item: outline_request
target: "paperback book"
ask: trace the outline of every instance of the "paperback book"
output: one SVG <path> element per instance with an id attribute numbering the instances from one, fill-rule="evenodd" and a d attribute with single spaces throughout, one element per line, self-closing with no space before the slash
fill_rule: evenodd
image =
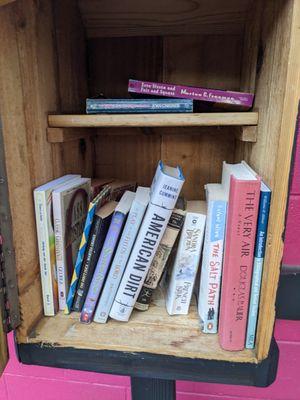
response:
<path id="1" fill-rule="evenodd" d="M 246 93 L 224 90 L 218 90 L 206 88 L 177 85 L 169 83 L 163 83 L 134 80 L 130 79 L 128 86 L 128 92 L 133 93 L 155 96 L 196 100 L 203 102 L 213 103 L 221 105 L 223 104 L 245 109 L 249 109 L 253 106 L 254 94 Z"/>
<path id="2" fill-rule="evenodd" d="M 79 178 L 61 186 L 53 191 L 52 197 L 53 205 L 53 211 L 55 234 L 55 243 L 58 289 L 59 309 L 64 310 L 66 303 L 66 299 L 75 263 L 86 216 L 89 200 L 91 186 L 91 182 L 90 178 Z"/>
<path id="3" fill-rule="evenodd" d="M 152 184 L 150 194 L 150 202 L 127 265 L 109 315 L 113 318 L 122 321 L 128 321 L 147 274 L 149 268 L 165 230 L 180 193 L 184 180 L 182 172 L 179 167 L 174 168 L 164 165 L 160 160 Z"/>
<path id="4" fill-rule="evenodd" d="M 149 202 L 149 197 L 150 189 L 146 187 L 138 187 L 124 228 L 119 243 L 118 247 L 102 292 L 100 296 L 99 302 L 95 312 L 94 321 L 100 323 L 104 323 L 106 322 L 123 274 L 129 257 L 145 213 L 147 207 Z"/>
<path id="5" fill-rule="evenodd" d="M 79 178 L 81 175 L 66 175 L 47 183 L 39 187 L 34 190 L 34 196 L 35 210 L 37 234 L 42 287 L 43 302 L 44 312 L 45 316 L 54 316 L 58 310 L 58 292 L 56 266 L 55 251 L 55 238 L 53 222 L 52 205 L 52 194 L 53 190 L 69 181 Z"/>
<path id="6" fill-rule="evenodd" d="M 268 222 L 271 198 L 271 189 L 263 182 L 261 182 L 261 187 L 259 208 L 258 217 L 256 237 L 254 257 L 252 280 L 247 328 L 246 339 L 246 348 L 253 349 L 255 345 L 256 330 L 259 306 L 260 291 L 266 245 Z"/>
<path id="7" fill-rule="evenodd" d="M 193 101 L 186 99 L 86 99 L 86 114 L 97 114 L 106 113 L 110 114 L 117 113 L 183 113 L 193 112 Z"/>
<path id="8" fill-rule="evenodd" d="M 93 318 L 97 302 L 100 294 L 108 271 L 116 249 L 124 225 L 135 195 L 134 192 L 126 191 L 118 204 L 116 202 L 116 208 L 102 249 L 95 270 L 84 304 L 80 317 L 80 321 L 84 323 L 90 323 Z"/>
<path id="9" fill-rule="evenodd" d="M 188 314 L 190 304 L 193 292 L 196 277 L 199 266 L 202 248 L 206 218 L 206 202 L 202 201 L 188 201 L 187 204 L 185 220 L 179 242 L 175 260 L 171 274 L 171 276 L 167 291 L 166 302 L 166 308 L 169 315 Z"/>
<path id="10" fill-rule="evenodd" d="M 95 212 L 100 207 L 107 201 L 110 195 L 111 190 L 110 186 L 105 186 L 99 194 L 90 202 L 85 223 L 81 240 L 75 264 L 72 278 L 70 286 L 67 297 L 66 306 L 64 310 L 65 314 L 70 314 L 76 292 L 77 286 L 81 271 L 82 264 L 84 257 L 91 228 Z"/>
<path id="11" fill-rule="evenodd" d="M 172 249 L 180 231 L 183 225 L 185 216 L 185 211 L 179 209 L 175 209 L 172 213 L 166 229 L 157 250 L 148 272 L 146 278 L 136 302 L 134 307 L 139 310 L 144 311 L 148 309 L 149 307 L 154 290 L 156 289 L 162 275 Z"/>
<path id="12" fill-rule="evenodd" d="M 228 164 L 224 162 L 222 174 L 222 184 L 228 198 L 228 207 L 226 227 L 226 238 L 224 256 L 219 325 L 219 338 L 222 349 L 233 351 L 243 350 L 245 345 L 246 330 L 253 264 L 254 249 L 261 182 L 260 178 L 251 172 L 244 162 L 237 164 Z"/>
<path id="13" fill-rule="evenodd" d="M 71 310 L 79 312 L 81 311 L 90 285 L 96 265 L 100 255 L 111 221 L 113 213 L 115 209 L 115 202 L 109 202 L 103 206 L 95 213 L 88 241 L 87 248 L 85 253 L 78 284 L 74 301 Z"/>
<path id="14" fill-rule="evenodd" d="M 225 236 L 225 231 L 227 207 L 227 196 L 221 184 L 208 184 L 205 186 L 206 192 L 206 197 L 208 208 L 202 259 L 198 307 L 201 329 L 205 333 L 217 333 L 218 327 L 219 303 L 223 257 L 223 253 Z"/>

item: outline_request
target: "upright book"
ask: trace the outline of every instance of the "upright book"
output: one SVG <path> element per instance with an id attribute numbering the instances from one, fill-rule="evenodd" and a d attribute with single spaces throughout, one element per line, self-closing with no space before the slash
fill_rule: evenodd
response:
<path id="1" fill-rule="evenodd" d="M 167 311 L 170 315 L 187 314 L 189 309 L 194 287 L 196 277 L 199 266 L 202 248 L 206 218 L 206 202 L 202 201 L 188 201 L 187 204 L 185 220 L 179 242 L 175 260 L 171 274 L 171 276 L 167 291 L 166 302 L 166 307 Z"/>
<path id="2" fill-rule="evenodd" d="M 130 211 L 115 255 L 107 278 L 97 306 L 94 318 L 94 322 L 102 323 L 106 322 L 123 274 L 129 257 L 145 213 L 147 207 L 149 202 L 149 195 L 150 189 L 146 187 L 138 187 Z"/>
<path id="3" fill-rule="evenodd" d="M 124 225 L 129 211 L 131 207 L 134 197 L 134 192 L 126 191 L 117 205 L 102 249 L 95 270 L 80 317 L 80 321 L 84 323 L 89 323 L 92 321 L 97 303 L 99 297 L 112 260 Z"/>
<path id="4" fill-rule="evenodd" d="M 66 303 L 66 299 L 76 259 L 88 207 L 91 186 L 91 182 L 90 178 L 79 178 L 61 186 L 53 191 L 53 212 L 55 232 L 55 243 L 58 289 L 59 309 L 64 310 Z"/>
<path id="5" fill-rule="evenodd" d="M 115 209 L 115 202 L 110 202 L 102 206 L 96 213 L 95 213 L 84 257 L 79 280 L 74 301 L 71 310 L 79 312 L 81 311 L 90 285 L 96 265 L 100 255 L 111 221 L 113 213 Z"/>
<path id="6" fill-rule="evenodd" d="M 158 284 L 162 275 L 172 249 L 180 231 L 183 225 L 185 217 L 185 211 L 181 209 L 175 208 L 172 213 L 166 229 L 157 250 L 150 267 L 143 285 L 135 304 L 135 308 L 144 311 L 148 309 L 151 301 L 152 295 Z"/>
<path id="7" fill-rule="evenodd" d="M 127 265 L 109 315 L 113 318 L 122 321 L 128 321 L 152 261 L 164 232 L 181 190 L 184 180 L 182 172 L 179 167 L 174 168 L 164 165 L 160 160 L 151 186 L 150 197 L 150 202 Z"/>
<path id="8" fill-rule="evenodd" d="M 250 292 L 253 264 L 254 249 L 261 182 L 260 178 L 250 171 L 244 162 L 237 164 L 228 164 L 224 162 L 222 176 L 222 185 L 228 197 L 228 207 L 226 229 L 222 283 L 219 324 L 219 340 L 222 348 L 226 350 L 235 351 L 244 349 Z"/>
<path id="9" fill-rule="evenodd" d="M 258 217 L 256 237 L 254 256 L 252 280 L 248 319 L 246 338 L 246 348 L 253 349 L 255 345 L 256 330 L 258 314 L 261 283 L 267 235 L 268 222 L 271 198 L 271 189 L 263 182 L 261 182 L 261 187 L 259 208 Z"/>
<path id="10" fill-rule="evenodd" d="M 86 99 L 86 114 L 99 114 L 106 113 L 110 114 L 117 113 L 182 113 L 193 112 L 193 101 L 188 99 Z"/>
<path id="11" fill-rule="evenodd" d="M 206 192 L 206 197 L 208 208 L 202 259 L 198 307 L 201 329 L 205 333 L 217 333 L 218 326 L 219 302 L 223 256 L 227 207 L 227 196 L 221 184 L 208 184 L 205 186 Z"/>
<path id="12" fill-rule="evenodd" d="M 224 105 L 247 109 L 251 108 L 253 103 L 254 95 L 249 93 L 245 93 L 232 91 L 210 89 L 206 88 L 177 85 L 169 83 L 160 83 L 135 80 L 129 79 L 128 90 L 131 93 L 137 93 L 145 95 L 160 96 L 174 98 L 190 99 L 199 101 Z"/>
<path id="13" fill-rule="evenodd" d="M 35 210 L 38 245 L 41 276 L 42 289 L 44 313 L 47 316 L 54 316 L 58 310 L 58 293 L 56 267 L 55 248 L 55 239 L 53 223 L 52 206 L 52 194 L 53 190 L 71 180 L 77 179 L 81 175 L 66 175 L 47 183 L 39 187 L 34 190 L 34 196 Z"/>
<path id="14" fill-rule="evenodd" d="M 84 257 L 91 228 L 95 212 L 102 205 L 106 202 L 110 195 L 111 191 L 110 186 L 105 186 L 97 196 L 90 202 L 85 223 L 81 240 L 75 264 L 72 278 L 70 286 L 67 297 L 66 306 L 64 310 L 65 314 L 70 314 L 76 292 L 77 286 L 81 271 L 82 264 Z"/>

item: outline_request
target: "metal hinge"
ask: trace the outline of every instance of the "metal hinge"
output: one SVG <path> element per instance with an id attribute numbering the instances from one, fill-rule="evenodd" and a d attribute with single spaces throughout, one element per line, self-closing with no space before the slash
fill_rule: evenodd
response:
<path id="1" fill-rule="evenodd" d="M 15 255 L 13 246 L 12 227 L 12 223 L 10 210 L 8 188 L 5 161 L 5 156 L 1 120 L 0 121 L 0 301 L 1 317 L 3 322 L 4 330 L 7 332 L 17 327 L 20 323 L 20 316 L 18 290 L 17 285 L 16 270 Z"/>

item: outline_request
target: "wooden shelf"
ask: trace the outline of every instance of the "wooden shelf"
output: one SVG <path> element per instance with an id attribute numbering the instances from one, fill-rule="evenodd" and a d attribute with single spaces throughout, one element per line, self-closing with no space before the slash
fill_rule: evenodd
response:
<path id="1" fill-rule="evenodd" d="M 88 115 L 48 115 L 48 122 L 50 127 L 67 128 L 77 128 L 118 127 L 166 127 L 177 126 L 184 127 L 207 126 L 255 126 L 258 122 L 258 112 L 228 112 L 224 113 L 184 113 L 176 114 L 114 114 L 110 115 L 106 114 Z"/>

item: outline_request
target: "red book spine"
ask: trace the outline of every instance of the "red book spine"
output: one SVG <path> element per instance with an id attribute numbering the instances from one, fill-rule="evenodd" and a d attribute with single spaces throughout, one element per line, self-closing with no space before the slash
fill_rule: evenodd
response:
<path id="1" fill-rule="evenodd" d="M 258 210 L 259 206 L 260 188 L 261 183 L 259 178 L 254 181 L 243 181 L 231 176 L 226 230 L 224 259 L 222 283 L 219 328 L 219 338 L 221 347 L 226 350 L 234 351 L 243 350 L 245 345 L 245 340 L 252 274 L 255 241 Z"/>

